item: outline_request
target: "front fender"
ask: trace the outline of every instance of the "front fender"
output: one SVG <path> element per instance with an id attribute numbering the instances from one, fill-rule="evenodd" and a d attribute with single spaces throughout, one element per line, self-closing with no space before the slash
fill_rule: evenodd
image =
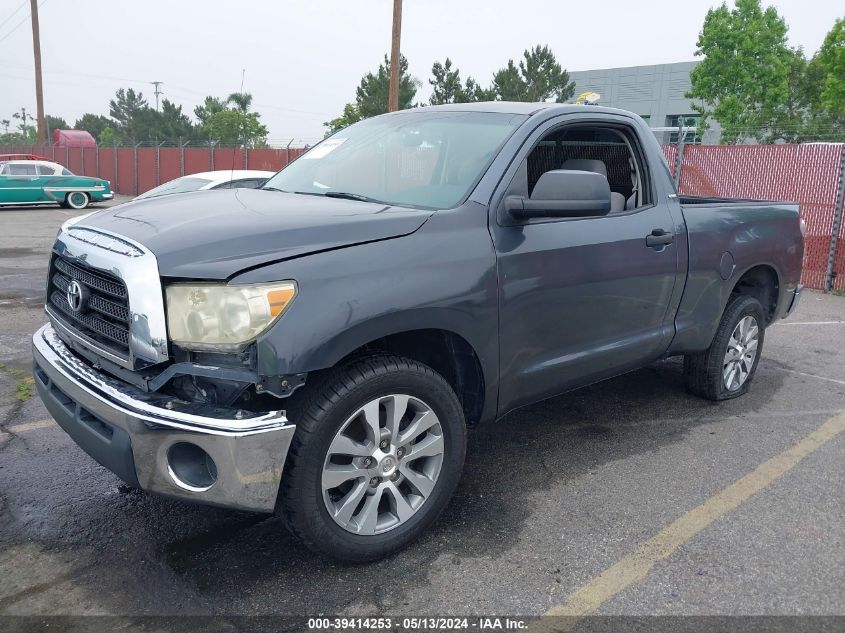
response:
<path id="1" fill-rule="evenodd" d="M 485 403 L 491 402 L 494 409 L 498 385 L 498 320 L 495 258 L 486 224 L 485 211 L 475 202 L 458 209 L 438 212 L 419 230 L 412 235 L 320 253 L 275 264 L 234 277 L 231 283 L 253 283 L 291 279 L 296 280 L 300 291 L 287 311 L 257 343 L 258 372 L 266 376 L 306 373 L 331 367 L 358 348 L 389 335 L 416 330 L 440 329 L 459 335 L 471 345 L 481 365 L 485 383 Z"/>

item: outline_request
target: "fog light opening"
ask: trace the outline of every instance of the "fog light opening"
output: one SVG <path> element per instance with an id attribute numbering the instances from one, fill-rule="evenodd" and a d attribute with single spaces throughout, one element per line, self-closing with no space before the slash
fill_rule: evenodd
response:
<path id="1" fill-rule="evenodd" d="M 213 486 L 218 476 L 216 464 L 209 454 L 197 445 L 184 442 L 179 442 L 170 447 L 167 454 L 168 472 L 176 485 L 183 489 L 194 492 L 204 492 Z"/>

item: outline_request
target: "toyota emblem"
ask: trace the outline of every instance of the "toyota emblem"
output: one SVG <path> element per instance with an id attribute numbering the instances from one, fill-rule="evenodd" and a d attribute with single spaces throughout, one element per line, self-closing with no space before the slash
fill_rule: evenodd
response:
<path id="1" fill-rule="evenodd" d="M 83 305 L 83 291 L 81 286 L 76 280 L 72 280 L 68 286 L 66 297 L 68 303 L 71 309 L 75 312 L 81 312 Z"/>

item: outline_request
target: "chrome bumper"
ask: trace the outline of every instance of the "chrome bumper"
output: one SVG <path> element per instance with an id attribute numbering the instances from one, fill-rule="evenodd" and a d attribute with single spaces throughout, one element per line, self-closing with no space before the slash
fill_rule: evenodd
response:
<path id="1" fill-rule="evenodd" d="M 113 193 L 104 193 L 100 195 L 103 200 L 109 200 L 113 199 L 114 195 Z"/>
<path id="2" fill-rule="evenodd" d="M 195 502 L 253 511 L 273 512 L 287 452 L 295 430 L 281 411 L 258 414 L 186 403 L 157 394 L 149 394 L 92 368 L 77 358 L 57 335 L 51 325 L 45 325 L 33 335 L 34 368 L 36 387 L 48 410 L 62 428 L 90 455 L 130 484 L 148 491 Z"/>

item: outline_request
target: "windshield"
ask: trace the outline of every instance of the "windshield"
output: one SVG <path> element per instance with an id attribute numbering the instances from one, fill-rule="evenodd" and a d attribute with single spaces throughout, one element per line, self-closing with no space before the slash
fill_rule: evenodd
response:
<path id="1" fill-rule="evenodd" d="M 390 204 L 429 208 L 450 208 L 458 204 L 466 195 L 492 160 L 500 146 L 526 118 L 520 115 L 479 112 L 427 112 L 421 109 L 417 112 L 373 118 L 357 123 L 329 137 L 270 179 L 264 188 L 308 194 L 370 199 Z"/>
<path id="2" fill-rule="evenodd" d="M 189 192 L 198 190 L 212 181 L 204 178 L 194 178 L 187 177 L 176 179 L 161 185 L 146 192 L 136 197 L 136 199 L 154 197 L 164 195 Z"/>

